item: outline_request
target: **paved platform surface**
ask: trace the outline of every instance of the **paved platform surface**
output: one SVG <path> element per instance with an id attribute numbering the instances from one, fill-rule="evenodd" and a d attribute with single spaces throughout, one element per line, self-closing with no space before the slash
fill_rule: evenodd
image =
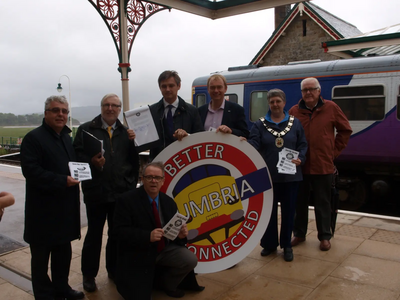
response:
<path id="1" fill-rule="evenodd" d="M 322 300 L 327 299 L 400 300 L 400 221 L 394 218 L 384 219 L 376 217 L 346 213 L 339 213 L 335 237 L 331 240 L 332 250 L 325 252 L 320 251 L 313 210 L 310 210 L 309 231 L 305 242 L 294 248 L 294 261 L 284 262 L 282 250 L 266 257 L 260 257 L 261 247 L 257 246 L 252 253 L 232 269 L 210 274 L 201 274 L 197 276 L 199 283 L 207 288 L 201 293 L 187 292 L 182 299 L 205 300 L 236 300 L 293 299 Z M 29 282 L 30 274 L 30 255 L 29 248 L 23 247 L 0 255 L 0 299 L 34 299 Z M 85 293 L 85 299 L 96 300 L 122 300 L 116 290 L 114 283 L 108 279 L 104 264 L 104 252 L 102 250 L 101 269 L 97 278 L 98 290 L 93 293 Z M 70 284 L 73 288 L 83 291 L 80 267 L 80 257 L 83 240 L 73 241 L 73 256 L 70 275 Z M 153 300 L 173 299 L 160 292 L 154 291 Z M 9 275 L 4 267 L 14 271 L 16 278 L 8 280 Z M 7 175 L 0 169 L 0 181 Z M 86 233 L 86 227 L 82 227 L 82 238 Z M 2 223 L 0 223 L 0 231 L 2 231 Z M 18 288 L 15 284 L 22 285 Z"/>

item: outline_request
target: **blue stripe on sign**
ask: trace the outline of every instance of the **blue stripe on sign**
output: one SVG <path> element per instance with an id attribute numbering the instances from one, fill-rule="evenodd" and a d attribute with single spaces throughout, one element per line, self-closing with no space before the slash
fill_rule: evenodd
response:
<path id="1" fill-rule="evenodd" d="M 246 199 L 261 193 L 271 188 L 271 184 L 268 173 L 267 168 L 263 168 L 256 171 L 241 177 L 236 178 L 236 182 L 239 192 L 242 201 Z M 242 189 L 244 190 L 244 194 L 242 196 Z"/>

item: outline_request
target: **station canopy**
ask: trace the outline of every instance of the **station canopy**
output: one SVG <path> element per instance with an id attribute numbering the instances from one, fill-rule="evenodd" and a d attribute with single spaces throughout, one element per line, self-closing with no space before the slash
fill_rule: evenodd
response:
<path id="1" fill-rule="evenodd" d="M 242 14 L 262 10 L 295 3 L 302 1 L 286 0 L 158 0 L 150 2 L 183 11 L 208 18 L 213 19 L 217 19 Z"/>

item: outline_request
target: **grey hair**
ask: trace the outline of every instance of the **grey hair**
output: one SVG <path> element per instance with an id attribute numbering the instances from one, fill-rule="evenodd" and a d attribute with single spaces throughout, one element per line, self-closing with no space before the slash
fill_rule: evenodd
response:
<path id="1" fill-rule="evenodd" d="M 102 99 L 101 102 L 101 106 L 102 106 L 105 100 L 111 97 L 115 97 L 118 98 L 119 102 L 119 105 L 122 105 L 122 103 L 118 95 L 117 95 L 113 93 L 108 93 L 110 94 L 106 94 Z"/>
<path id="2" fill-rule="evenodd" d="M 321 90 L 321 87 L 319 82 L 318 79 L 317 79 L 313 77 L 309 77 L 304 79 L 301 81 L 301 89 L 303 89 L 303 83 L 306 81 L 314 81 L 315 84 L 316 82 L 316 86 L 314 86 L 320 90 Z"/>
<path id="3" fill-rule="evenodd" d="M 267 99 L 269 103 L 270 99 L 270 98 L 274 97 L 278 97 L 282 99 L 282 101 L 286 103 L 286 96 L 284 92 L 282 90 L 278 89 L 270 89 L 267 94 Z"/>
<path id="4" fill-rule="evenodd" d="M 66 104 L 68 108 L 68 101 L 65 96 L 61 95 L 62 96 L 57 95 L 53 95 L 53 96 L 48 97 L 45 102 L 45 108 L 44 106 L 45 112 L 48 108 L 49 109 L 51 103 L 55 101 L 56 102 L 58 102 L 62 104 Z"/>
<path id="5" fill-rule="evenodd" d="M 160 161 L 156 162 L 151 162 L 144 166 L 142 170 L 142 177 L 145 176 L 145 172 L 147 168 L 151 166 L 154 167 L 158 168 L 162 170 L 162 176 L 164 177 L 165 174 L 164 169 L 164 164 Z"/>

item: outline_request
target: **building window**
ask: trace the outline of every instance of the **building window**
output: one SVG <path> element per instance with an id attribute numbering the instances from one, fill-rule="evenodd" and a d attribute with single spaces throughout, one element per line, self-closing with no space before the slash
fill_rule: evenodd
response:
<path id="1" fill-rule="evenodd" d="M 195 100 L 196 107 L 200 107 L 205 104 L 206 104 L 206 95 L 204 94 L 197 94 Z"/>
<path id="2" fill-rule="evenodd" d="M 260 117 L 264 117 L 268 111 L 269 107 L 268 101 L 267 98 L 267 92 L 269 91 L 255 91 L 251 93 L 250 110 L 250 121 L 254 122 L 257 121 Z"/>
<path id="3" fill-rule="evenodd" d="M 225 94 L 225 100 L 228 101 L 235 103 L 238 103 L 238 98 L 237 94 Z"/>
<path id="4" fill-rule="evenodd" d="M 303 36 L 306 36 L 307 34 L 307 27 L 306 26 L 307 20 L 302 20 L 303 30 Z"/>
<path id="5" fill-rule="evenodd" d="M 333 95 L 332 100 L 339 105 L 342 110 L 350 121 L 374 121 L 383 120 L 385 115 L 385 90 L 383 85 L 369 85 L 367 86 L 338 86 L 333 88 Z"/>

